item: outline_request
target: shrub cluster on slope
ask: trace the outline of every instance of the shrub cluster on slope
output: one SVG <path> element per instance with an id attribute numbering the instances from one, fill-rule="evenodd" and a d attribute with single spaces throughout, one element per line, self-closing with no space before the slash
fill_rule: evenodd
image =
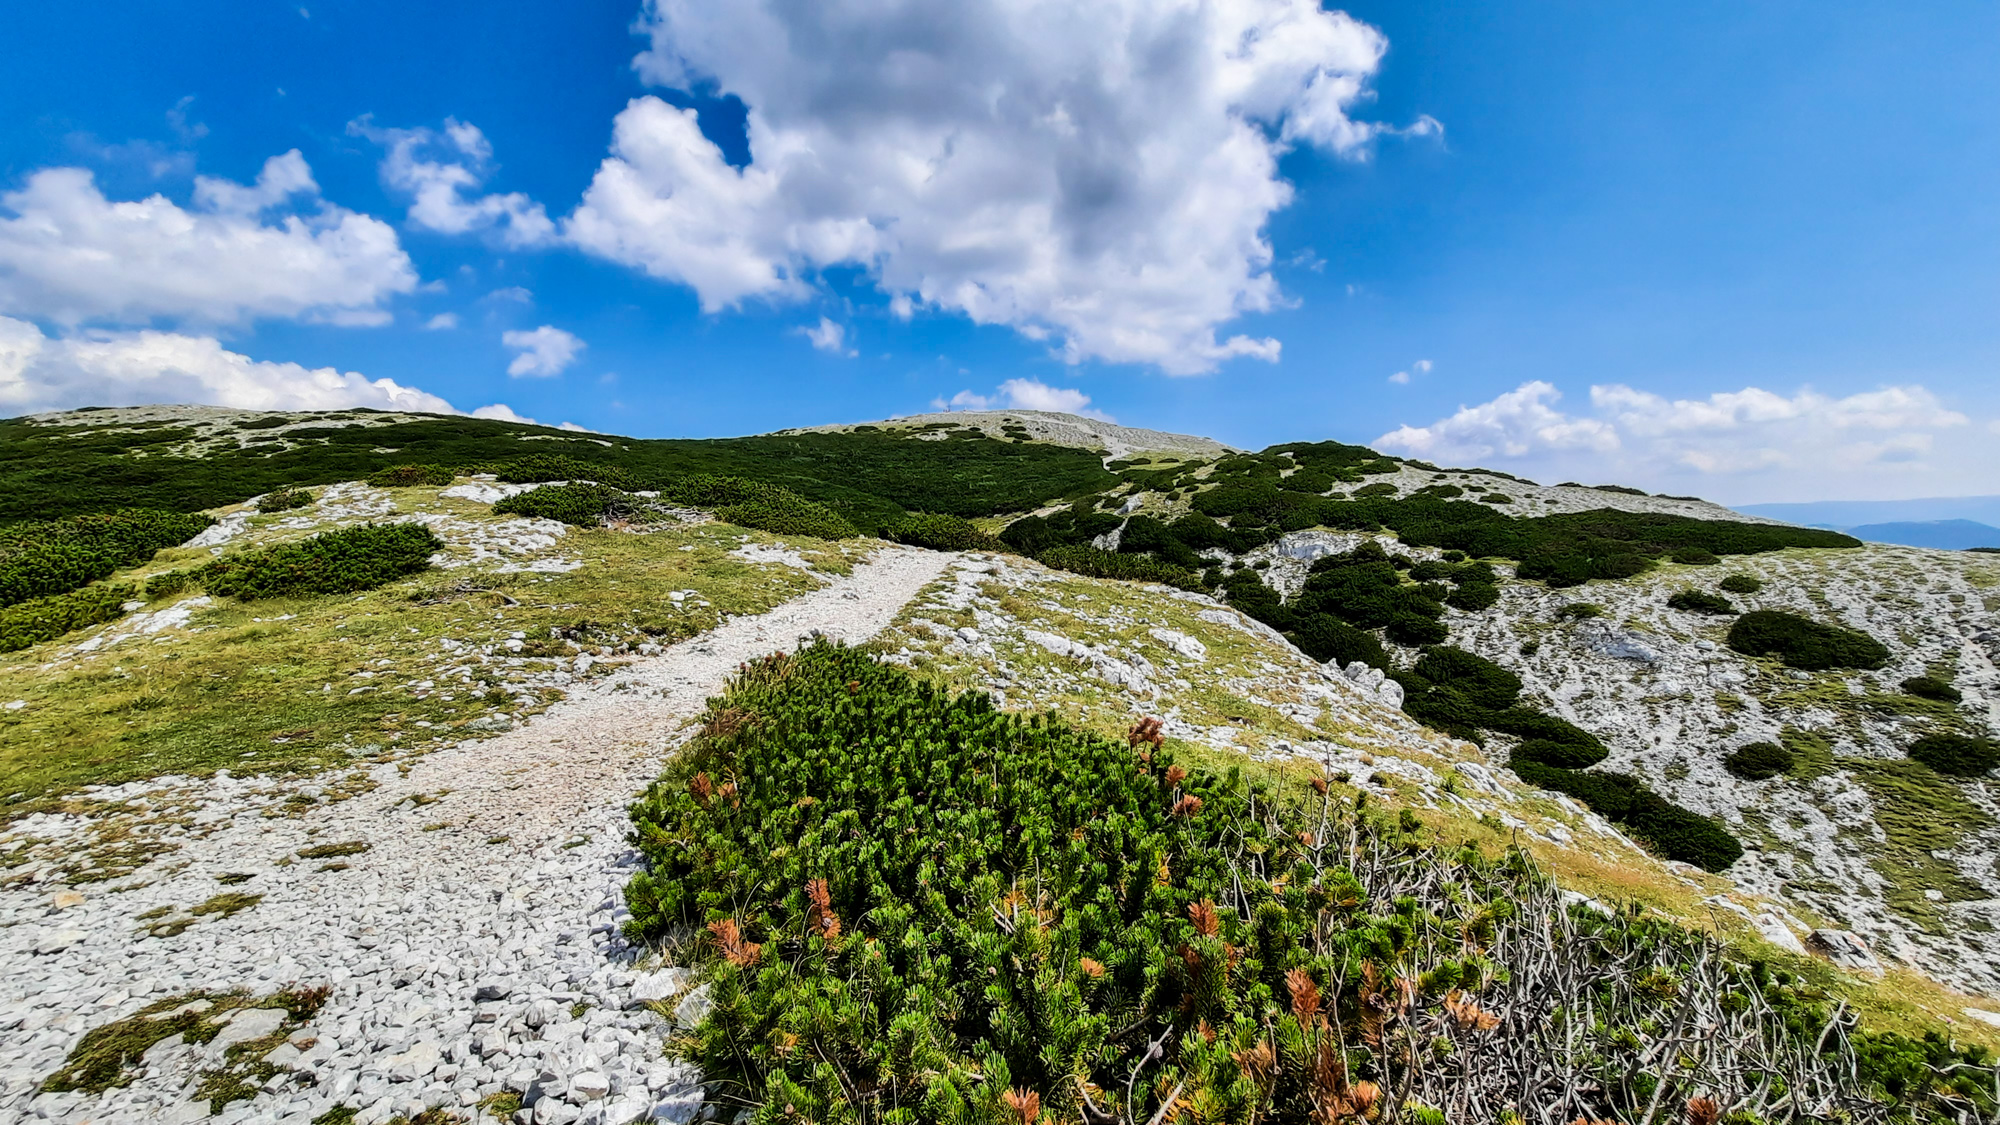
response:
<path id="1" fill-rule="evenodd" d="M 134 599 L 137 592 L 133 587 L 121 585 L 92 585 L 75 591 L 50 597 L 33 599 L 0 608 L 0 652 L 18 651 L 73 631 L 116 619 L 124 613 L 123 606 Z"/>
<path id="2" fill-rule="evenodd" d="M 1765 741 L 1747 744 L 1728 754 L 1725 759 L 1725 768 L 1735 776 L 1752 781 L 1766 780 L 1789 771 L 1795 763 L 1794 753 L 1777 743 Z"/>
<path id="3" fill-rule="evenodd" d="M 255 509 L 261 513 L 272 513 L 296 509 L 312 504 L 316 498 L 307 490 L 286 488 L 272 491 L 260 498 Z"/>
<path id="4" fill-rule="evenodd" d="M 984 695 L 951 696 L 853 652 L 824 645 L 751 663 L 712 708 L 700 737 L 631 810 L 646 869 L 627 886 L 635 937 L 696 927 L 714 1006 L 681 1042 L 723 1100 L 746 1106 L 750 1121 L 1027 1123 L 1045 1120 L 1161 1121 L 1175 1112 L 1217 1122 L 1506 1120 L 1526 1088 L 1543 1119 L 1717 1118 L 1725 1105 L 1749 1120 L 1805 1103 L 1862 1123 L 1990 1108 L 1988 1060 L 1945 1043 L 1860 1033 L 1833 1000 L 1759 964 L 1739 964 L 1702 936 L 1631 913 L 1570 908 L 1518 850 L 1497 859 L 1425 844 L 1417 818 L 1352 817 L 1324 784 L 1287 794 L 1177 765 L 1146 722 L 1123 744 L 993 709 Z"/>
<path id="5" fill-rule="evenodd" d="M 211 594 L 246 600 L 279 597 L 348 593 L 373 588 L 428 568 L 430 556 L 445 546 L 426 526 L 408 523 L 388 525 L 363 525 L 326 532 L 300 541 L 259 549 L 209 563 L 195 570 L 194 580 Z"/>
<path id="6" fill-rule="evenodd" d="M 146 509 L 124 509 L 97 515 L 79 516 L 0 527 L 0 607 L 67 593 L 123 569 L 145 563 L 159 550 L 186 542 L 214 522 L 209 517 Z"/>
<path id="7" fill-rule="evenodd" d="M 826 539 L 850 538 L 858 534 L 852 524 L 831 509 L 783 488 L 744 478 L 700 474 L 673 481 L 661 490 L 661 497 L 691 506 L 713 508 L 717 519 L 778 534 L 803 535 Z"/>
<path id="8" fill-rule="evenodd" d="M 1917 739 L 1908 750 L 1908 756 L 1943 774 L 1966 777 L 1981 777 L 2000 766 L 2000 744 L 1988 739 L 1946 734 L 1931 734 Z"/>
<path id="9" fill-rule="evenodd" d="M 1837 668 L 1878 669 L 1888 664 L 1891 654 L 1885 645 L 1862 632 L 1825 624 L 1783 611 L 1759 610 L 1743 614 L 1730 628 L 1726 643 L 1737 652 L 1753 656 L 1777 656 L 1788 666 L 1805 670 L 1823 670 Z"/>
<path id="10" fill-rule="evenodd" d="M 951 551 L 977 550 L 988 551 L 1006 551 L 1009 547 L 996 537 L 982 531 L 961 517 L 943 513 L 913 513 L 903 519 L 888 524 L 880 531 L 883 539 L 934 550 Z"/>
<path id="11" fill-rule="evenodd" d="M 433 464 L 410 463 L 394 465 L 371 473 L 364 479 L 366 483 L 375 487 L 411 487 L 430 486 L 439 487 L 451 485 L 457 474 L 451 467 Z"/>
<path id="12" fill-rule="evenodd" d="M 1672 609 L 1714 616 L 1732 615 L 1737 612 L 1733 604 L 1720 594 L 1693 588 L 1687 588 L 1678 591 L 1669 597 L 1667 605 Z"/>
<path id="13" fill-rule="evenodd" d="M 1515 673 L 1465 650 L 1443 646 L 1427 649 L 1411 671 L 1393 674 L 1405 689 L 1404 711 L 1430 726 L 1468 740 L 1483 741 L 1483 732 L 1496 732 L 1522 739 L 1510 757 L 1509 767 L 1526 782 L 1575 797 L 1664 856 L 1715 871 L 1724 870 L 1743 854 L 1741 844 L 1721 823 L 1666 800 L 1632 775 L 1605 771 L 1583 772 L 1603 761 L 1609 754 L 1599 738 L 1563 719 L 1519 703 L 1522 683 Z"/>
<path id="14" fill-rule="evenodd" d="M 596 528 L 619 513 L 633 508 L 633 498 L 623 491 L 607 485 L 570 483 L 559 485 L 546 485 L 506 497 L 495 503 L 491 510 L 496 514 L 514 514 L 534 518 L 549 519 L 584 528 Z"/>
<path id="15" fill-rule="evenodd" d="M 1024 511 L 1061 497 L 1085 495 L 1114 486 L 1118 480 L 1090 450 L 986 438 L 969 432 L 940 441 L 894 432 L 787 434 L 712 440 L 609 440 L 542 427 L 471 418 L 432 418 L 379 425 L 361 425 L 368 411 L 354 410 L 327 416 L 325 424 L 286 430 L 242 448 L 226 447 L 196 457 L 168 453 L 198 436 L 188 428 L 84 423 L 60 426 L 23 419 L 0 420 L 0 521 L 137 506 L 189 511 L 226 505 L 288 485 L 332 484 L 410 465 L 432 472 L 384 484 L 449 484 L 434 475 L 461 467 L 495 467 L 527 483 L 582 479 L 633 490 L 704 472 L 761 481 L 831 507 L 851 522 L 871 528 L 911 510 L 975 516 Z M 562 473 L 528 479 L 550 469 L 547 458 L 565 459 Z"/>

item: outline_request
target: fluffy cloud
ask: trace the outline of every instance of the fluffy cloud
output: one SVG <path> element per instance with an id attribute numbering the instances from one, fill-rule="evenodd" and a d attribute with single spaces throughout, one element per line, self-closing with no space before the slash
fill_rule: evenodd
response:
<path id="1" fill-rule="evenodd" d="M 156 331 L 87 334 L 73 338 L 49 338 L 30 322 L 0 316 L 0 414 L 18 414 L 91 405 L 138 405 L 158 403 L 190 403 L 263 410 L 327 410 L 360 407 L 445 414 L 457 413 L 445 399 L 386 379 L 370 380 L 357 373 L 254 360 L 223 348 L 215 338 Z"/>
<path id="2" fill-rule="evenodd" d="M 407 218 L 412 225 L 449 235 L 492 230 L 503 244 L 515 248 L 549 244 L 556 232 L 543 207 L 522 193 L 476 194 L 492 171 L 492 148 L 476 126 L 447 117 L 441 130 L 378 128 L 366 117 L 349 123 L 348 134 L 366 138 L 387 149 L 379 170 L 385 185 L 412 198 Z"/>
<path id="3" fill-rule="evenodd" d="M 794 331 L 806 337 L 815 349 L 849 357 L 858 356 L 858 351 L 845 347 L 845 327 L 827 317 L 821 317 L 817 325 L 799 328 Z"/>
<path id="4" fill-rule="evenodd" d="M 460 322 L 456 313 L 444 312 L 435 315 L 427 320 L 424 325 L 425 330 L 438 331 L 456 329 Z"/>
<path id="5" fill-rule="evenodd" d="M 1414 376 L 1421 376 L 1429 373 L 1432 369 L 1433 365 L 1429 359 L 1419 359 L 1407 370 L 1398 371 L 1387 378 L 1389 382 L 1400 385 L 1408 385 Z"/>
<path id="6" fill-rule="evenodd" d="M 1454 415 L 1426 427 L 1404 426 L 1377 439 L 1377 446 L 1429 459 L 1468 462 L 1494 457 L 1520 458 L 1536 452 L 1584 449 L 1602 453 L 1619 449 L 1617 430 L 1603 421 L 1571 418 L 1552 406 L 1561 398 L 1560 392 L 1548 382 L 1533 381 L 1481 405 L 1460 408 Z"/>
<path id="7" fill-rule="evenodd" d="M 260 318 L 302 318 L 346 324 L 386 324 L 385 301 L 416 289 L 417 274 L 388 224 L 319 201 L 309 166 L 295 150 L 268 160 L 253 186 L 203 176 L 196 181 L 193 208 L 184 208 L 160 195 L 120 203 L 105 198 L 87 169 L 57 168 L 36 171 L 21 190 L 0 195 L 0 313 L 44 317 L 69 326 L 89 321 L 144 323 L 161 318 L 225 325 Z M 265 216 L 294 203 L 316 204 L 310 212 Z"/>
<path id="8" fill-rule="evenodd" d="M 1679 400 L 1620 384 L 1592 386 L 1589 416 L 1568 415 L 1556 407 L 1562 396 L 1551 383 L 1535 381 L 1424 427 L 1404 426 L 1377 439 L 1380 447 L 1442 463 L 1469 464 L 1502 460 L 1549 475 L 1676 487 L 1719 485 L 1724 492 L 1753 488 L 1794 498 L 1873 495 L 1915 487 L 1957 493 L 2000 486 L 1966 419 L 1922 386 L 1893 386 L 1837 398 L 1806 389 L 1789 396 L 1754 387 Z"/>
<path id="9" fill-rule="evenodd" d="M 1172 373 L 1206 372 L 1230 357 L 1278 358 L 1279 341 L 1240 335 L 1217 339 L 1220 324 L 1281 304 L 1264 225 L 1293 195 L 1276 171 L 1279 155 L 1300 143 L 1359 158 L 1383 128 L 1350 117 L 1387 46 L 1379 32 L 1313 0 L 1136 0 L 1071 6 L 1038 0 L 833 0 L 817 4 L 653 0 L 641 24 L 652 44 L 634 63 L 644 79 L 669 87 L 713 86 L 746 102 L 751 163 L 733 168 L 687 112 L 651 96 L 633 100 L 616 120 L 612 150 L 563 231 L 585 250 L 695 288 L 706 310 L 809 292 L 818 269 L 851 263 L 868 269 L 902 316 L 928 306 L 1053 341 L 1066 359 L 1150 363 Z"/>
<path id="10" fill-rule="evenodd" d="M 932 406 L 939 410 L 969 410 L 980 411 L 1000 409 L 1037 410 L 1078 414 L 1113 422 L 1112 416 L 1089 407 L 1091 399 L 1078 389 L 1053 387 L 1032 379 L 1014 378 L 1002 383 L 993 395 L 983 395 L 964 389 L 947 400 L 941 397 L 933 401 Z"/>
<path id="11" fill-rule="evenodd" d="M 582 340 L 572 334 L 548 324 L 529 331 L 507 331 L 502 334 L 502 345 L 518 352 L 507 368 L 509 376 L 555 376 L 572 364 L 586 346 Z"/>

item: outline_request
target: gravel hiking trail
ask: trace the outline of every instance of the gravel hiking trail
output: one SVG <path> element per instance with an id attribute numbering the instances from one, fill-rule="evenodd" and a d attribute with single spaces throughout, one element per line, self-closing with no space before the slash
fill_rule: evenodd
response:
<path id="1" fill-rule="evenodd" d="M 209 1119 L 209 1102 L 190 1100 L 204 1072 L 228 1065 L 227 1045 L 287 1033 L 263 1059 L 281 1069 L 248 1077 L 258 1095 L 225 1104 L 213 1121 L 303 1124 L 344 1105 L 365 1125 L 443 1108 L 468 1119 L 592 1125 L 691 1120 L 702 1110 L 698 1073 L 661 1055 L 668 1024 L 700 1018 L 706 996 L 676 967 L 642 971 L 647 952 L 624 943 L 622 887 L 638 861 L 626 844 L 626 805 L 692 731 L 691 721 L 740 664 L 817 634 L 854 644 L 873 637 L 952 562 L 953 555 L 886 546 L 848 575 L 759 616 L 745 617 L 584 682 L 544 714 L 499 736 L 367 768 L 373 788 L 330 802 L 328 775 L 282 782 L 263 777 L 163 778 L 94 791 L 93 799 L 182 809 L 190 826 L 180 845 L 123 880 L 74 889 L 44 882 L 0 889 L 0 1121 L 183 1122 Z M 243 1009 L 205 1046 L 167 1038 L 145 1053 L 135 1080 L 100 1094 L 36 1092 L 86 1032 L 180 993 L 243 990 L 262 997 L 289 985 L 330 987 L 327 1003 L 304 1027 L 281 1027 L 276 1009 Z M 32 833 L 43 847 L 84 840 L 90 826 L 80 817 L 36 817 L 0 833 L 0 852 Z M 192 910 L 227 894 L 240 909 Z"/>

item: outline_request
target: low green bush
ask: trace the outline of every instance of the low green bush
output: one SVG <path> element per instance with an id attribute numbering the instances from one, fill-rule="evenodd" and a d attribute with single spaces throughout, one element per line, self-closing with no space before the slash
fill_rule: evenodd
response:
<path id="1" fill-rule="evenodd" d="M 1497 584 L 1468 582 L 1457 586 L 1445 599 L 1446 605 L 1464 612 L 1478 612 L 1489 608 L 1500 600 L 1500 591 Z"/>
<path id="2" fill-rule="evenodd" d="M 1284 635 L 1311 659 L 1341 667 L 1357 661 L 1386 671 L 1391 666 L 1381 641 L 1371 633 L 1354 627 L 1329 615 L 1313 615 L 1297 624 L 1295 629 Z"/>
<path id="3" fill-rule="evenodd" d="M 1603 616 L 1605 611 L 1602 606 L 1592 603 L 1582 603 L 1568 603 L 1558 608 L 1555 615 L 1559 621 L 1578 621 Z"/>
<path id="4" fill-rule="evenodd" d="M 1529 762 L 1569 770 L 1583 770 L 1601 763 L 1608 755 L 1602 746 L 1553 741 L 1545 739 L 1529 739 L 1515 748 L 1511 756 L 1512 761 Z"/>
<path id="5" fill-rule="evenodd" d="M 457 473 L 452 468 L 434 464 L 404 464 L 388 467 L 375 472 L 366 477 L 366 483 L 374 487 L 397 487 L 450 486 L 455 479 Z"/>
<path id="6" fill-rule="evenodd" d="M 1947 681 L 1931 676 L 1917 676 L 1904 679 L 1899 686 L 1905 693 L 1922 698 L 1944 702 L 1957 703 L 1962 701 L 1962 694 Z"/>
<path id="7" fill-rule="evenodd" d="M 491 510 L 496 514 L 513 514 L 532 518 L 549 519 L 584 528 L 597 528 L 617 513 L 633 507 L 633 498 L 623 491 L 604 485 L 577 483 L 545 485 L 506 497 L 495 503 Z"/>
<path id="8" fill-rule="evenodd" d="M 660 491 L 663 499 L 695 507 L 712 508 L 718 520 L 782 535 L 800 535 L 826 539 L 852 538 L 859 533 L 848 521 L 828 507 L 777 486 L 741 478 L 701 474 L 678 479 Z"/>
<path id="9" fill-rule="evenodd" d="M 1765 586 L 1761 580 L 1746 574 L 1738 573 L 1726 576 L 1718 584 L 1718 588 L 1727 593 L 1742 595 L 1758 593 Z"/>
<path id="10" fill-rule="evenodd" d="M 1759 610 L 1745 613 L 1733 624 L 1727 636 L 1727 644 L 1736 651 L 1753 656 L 1777 656 L 1788 666 L 1806 670 L 1822 670 L 1836 668 L 1878 669 L 1887 664 L 1891 655 L 1887 647 L 1865 633 L 1825 624 L 1782 611 Z"/>
<path id="11" fill-rule="evenodd" d="M 431 556 L 445 545 L 424 525 L 406 523 L 387 525 L 363 525 L 326 532 L 301 541 L 273 546 L 217 560 L 198 569 L 197 580 L 209 593 L 247 601 L 265 598 L 347 593 L 374 588 L 429 568 Z"/>
<path id="12" fill-rule="evenodd" d="M 1351 493 L 1352 498 L 1356 500 L 1364 500 L 1377 497 L 1392 497 L 1396 495 L 1398 490 L 1394 484 L 1387 482 L 1375 482 L 1363 485 Z"/>
<path id="13" fill-rule="evenodd" d="M 627 492 L 641 491 L 645 486 L 634 473 L 624 468 L 604 462 L 583 460 L 569 455 L 540 453 L 516 458 L 489 467 L 499 480 L 509 483 L 585 482 L 608 486 Z"/>
<path id="14" fill-rule="evenodd" d="M 122 607 L 135 598 L 136 591 L 133 587 L 117 585 L 94 585 L 57 595 L 28 600 L 0 608 L 0 653 L 18 651 L 73 631 L 115 619 L 125 612 Z"/>
<path id="15" fill-rule="evenodd" d="M 707 978 L 708 1012 L 669 1042 L 750 1125 L 949 1122 L 963 1125 L 1168 1120 L 1176 1105 L 1201 1106 L 1201 1121 L 1289 1124 L 1388 1117 L 1385 1091 L 1424 1090 L 1399 1106 L 1405 1122 L 1440 1122 L 1498 1067 L 1538 1091 L 1549 1120 L 1633 1120 L 1701 1094 L 1757 1120 L 1785 1118 L 1791 1080 L 1828 1090 L 1861 1121 L 1927 1120 L 1941 1104 L 1990 1108 L 1991 1059 L 1949 1047 L 1857 1032 L 1825 995 L 1647 912 L 1571 909 L 1525 854 L 1433 845 L 1415 813 L 1352 815 L 1329 789 L 1274 789 L 1178 763 L 1142 722 L 1125 745 L 1070 728 L 1053 717 L 1000 713 L 982 692 L 956 696 L 845 649 L 819 645 L 747 664 L 709 711 L 700 734 L 630 810 L 644 866 L 625 889 L 635 942 L 689 934 L 687 961 Z M 1549 783 L 1654 834 L 1728 850 L 1713 824 L 1665 802 L 1626 775 L 1548 770 Z M 1697 1074 L 1680 1067 L 1671 1036 L 1734 1018 L 1748 1031 L 1719 1046 L 1732 1062 Z M 1590 1051 L 1571 1051 L 1570 1003 L 1587 995 L 1595 1027 Z"/>
<path id="16" fill-rule="evenodd" d="M 1775 742 L 1754 742 L 1738 748 L 1727 755 L 1724 760 L 1725 768 L 1733 775 L 1751 781 L 1762 781 L 1787 772 L 1793 768 L 1796 759 L 1791 751 Z"/>
<path id="17" fill-rule="evenodd" d="M 260 498 L 255 509 L 261 513 L 271 513 L 291 510 L 307 506 L 314 502 L 315 496 L 304 489 L 279 489 L 266 494 Z"/>
<path id="18" fill-rule="evenodd" d="M 1037 557 L 1044 565 L 1090 577 L 1161 583 L 1191 590 L 1201 588 L 1199 575 L 1193 571 L 1166 563 L 1148 556 L 1105 551 L 1085 546 L 1063 546 L 1046 550 Z"/>
<path id="19" fill-rule="evenodd" d="M 980 530 L 968 520 L 954 515 L 934 513 L 913 513 L 882 528 L 882 537 L 892 541 L 933 550 L 948 551 L 1008 551 L 1008 547 L 996 537 Z"/>
<path id="20" fill-rule="evenodd" d="M 1671 559 L 1677 564 L 1706 566 L 1720 564 L 1720 558 L 1712 552 L 1702 547 L 1690 546 L 1677 549 L 1671 553 Z"/>
<path id="21" fill-rule="evenodd" d="M 0 526 L 0 607 L 65 594 L 151 559 L 159 550 L 186 542 L 214 523 L 208 516 L 146 509 L 127 509 L 108 513 Z"/>
<path id="22" fill-rule="evenodd" d="M 1931 734 L 1917 739 L 1908 750 L 1908 756 L 1940 773 L 1964 777 L 1981 777 L 2000 766 L 2000 744 L 1991 739 L 1945 734 Z"/>
<path id="23" fill-rule="evenodd" d="M 1730 615 L 1737 612 L 1733 604 L 1726 598 L 1718 594 L 1698 589 L 1688 588 L 1678 591 L 1669 597 L 1667 605 L 1672 609 L 1709 615 Z"/>

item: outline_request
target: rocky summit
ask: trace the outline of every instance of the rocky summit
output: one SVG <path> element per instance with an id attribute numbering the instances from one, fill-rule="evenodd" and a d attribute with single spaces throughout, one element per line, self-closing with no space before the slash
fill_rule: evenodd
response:
<path id="1" fill-rule="evenodd" d="M 304 414 L 158 406 L 33 415 L 0 424 L 0 1117 L 54 1122 L 869 1121 L 1993 1120 L 2000 1001 L 2000 554 L 1883 545 L 1630 488 L 1540 483 L 1311 440 L 1256 451 L 1039 410 L 942 414 L 712 441 L 645 441 L 446 415 L 341 411 Z"/>

